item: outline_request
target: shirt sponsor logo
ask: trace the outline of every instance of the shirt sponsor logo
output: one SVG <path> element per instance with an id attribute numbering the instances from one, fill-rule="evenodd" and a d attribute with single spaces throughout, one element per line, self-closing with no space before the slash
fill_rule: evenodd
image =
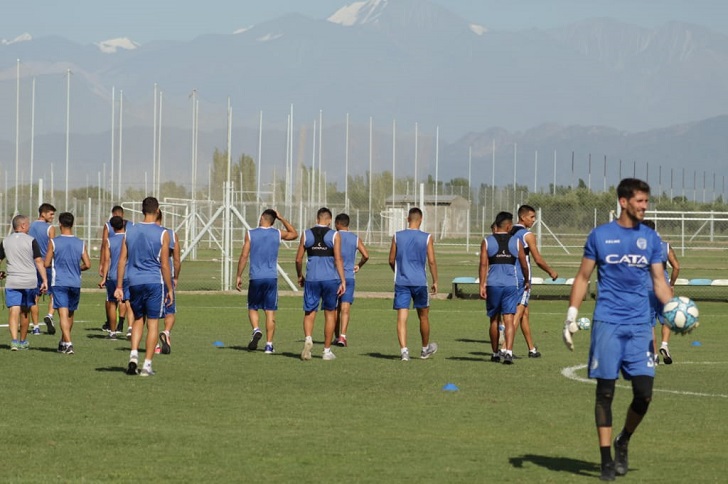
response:
<path id="1" fill-rule="evenodd" d="M 626 264 L 630 266 L 644 267 L 648 265 L 647 259 L 644 255 L 636 254 L 626 254 L 622 255 L 616 254 L 610 254 L 605 257 L 605 261 L 609 264 Z"/>

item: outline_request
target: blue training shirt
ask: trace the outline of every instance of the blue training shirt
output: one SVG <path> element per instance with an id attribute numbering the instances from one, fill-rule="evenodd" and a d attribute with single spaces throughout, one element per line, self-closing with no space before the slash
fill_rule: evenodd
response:
<path id="1" fill-rule="evenodd" d="M 523 275 L 518 261 L 519 245 L 520 243 L 518 237 L 505 233 L 497 233 L 486 236 L 485 241 L 489 264 L 488 269 L 487 286 L 505 287 L 514 286 L 519 287 L 519 282 L 523 280 Z"/>
<path id="2" fill-rule="evenodd" d="M 110 264 L 107 276 L 107 280 L 113 281 L 115 285 L 118 278 L 118 267 L 121 251 L 121 247 L 124 242 L 125 237 L 125 233 L 116 233 L 112 234 L 109 234 L 107 241 L 110 251 Z M 128 276 L 125 271 L 125 287 L 128 280 Z"/>
<path id="3" fill-rule="evenodd" d="M 125 274 L 130 286 L 163 283 L 160 260 L 163 236 L 166 229 L 152 222 L 142 222 L 134 224 L 127 224 L 126 238 L 127 252 L 127 265 Z"/>
<path id="4" fill-rule="evenodd" d="M 345 278 L 348 279 L 354 279 L 355 277 L 354 267 L 356 264 L 356 255 L 358 248 L 359 237 L 350 231 L 337 231 L 341 239 L 341 254 L 343 262 Z"/>
<path id="5" fill-rule="evenodd" d="M 36 220 L 31 223 L 28 234 L 38 241 L 41 252 L 41 256 L 44 260 L 47 253 L 48 244 L 50 240 L 49 233 L 52 225 L 42 220 Z"/>
<path id="6" fill-rule="evenodd" d="M 80 264 L 85 248 L 85 243 L 80 239 L 71 235 L 61 235 L 49 241 L 53 246 L 53 256 L 50 286 L 60 286 L 81 288 L 81 273 Z"/>
<path id="7" fill-rule="evenodd" d="M 321 232 L 325 231 L 320 246 L 316 244 L 316 238 L 312 229 L 307 229 L 304 234 L 304 246 L 307 250 L 306 279 L 310 281 L 327 281 L 340 279 L 337 271 L 335 265 L 333 253 L 334 241 L 338 232 L 325 226 L 317 226 L 313 228 Z M 316 255 L 317 247 L 327 250 L 318 251 L 328 255 Z"/>
<path id="8" fill-rule="evenodd" d="M 396 245 L 395 266 L 395 272 L 394 281 L 396 285 L 409 286 L 428 286 L 426 271 L 427 250 L 431 234 L 417 229 L 406 229 L 401 231 L 396 232 L 394 236 L 394 241 Z"/>
<path id="9" fill-rule="evenodd" d="M 277 279 L 277 269 L 278 257 L 281 240 L 281 233 L 279 229 L 270 226 L 268 227 L 258 227 L 253 229 L 248 232 L 250 240 L 249 271 L 249 276 L 250 280 L 261 279 Z"/>
<path id="10" fill-rule="evenodd" d="M 510 232 L 514 238 L 518 238 L 521 245 L 524 249 L 524 252 L 526 256 L 527 266 L 529 270 L 529 275 L 531 274 L 530 253 L 529 247 L 527 242 L 525 238 L 529 231 L 526 227 L 520 224 L 514 224 Z M 516 276 L 518 280 L 519 287 L 523 286 L 525 282 L 523 272 L 517 265 L 516 272 Z M 529 279 L 529 283 L 531 282 Z"/>
<path id="11" fill-rule="evenodd" d="M 592 230 L 587 239 L 584 249 L 584 257 L 595 261 L 598 269 L 597 298 L 593 319 L 616 324 L 626 324 L 647 323 L 651 321 L 651 313 L 648 295 L 648 281 L 651 277 L 650 266 L 655 263 L 661 263 L 661 241 L 655 231 L 641 224 L 633 228 L 624 228 L 614 221 L 599 226 Z"/>

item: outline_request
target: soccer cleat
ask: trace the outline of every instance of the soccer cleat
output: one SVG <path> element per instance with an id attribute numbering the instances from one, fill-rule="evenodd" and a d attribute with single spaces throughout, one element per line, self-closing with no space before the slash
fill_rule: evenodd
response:
<path id="1" fill-rule="evenodd" d="M 529 351 L 528 353 L 528 357 L 531 358 L 539 358 L 541 357 L 541 353 L 539 352 L 537 348 L 533 348 L 535 349 Z"/>
<path id="2" fill-rule="evenodd" d="M 251 339 L 247 346 L 248 350 L 253 351 L 257 349 L 258 345 L 258 343 L 262 337 L 262 332 L 258 329 L 257 328 L 253 331 Z"/>
<path id="3" fill-rule="evenodd" d="M 601 464 L 601 471 L 600 480 L 605 481 L 613 481 L 616 479 L 615 466 L 614 462 L 610 462 Z"/>
<path id="4" fill-rule="evenodd" d="M 271 354 L 275 353 L 275 350 L 273 345 L 271 344 L 266 344 L 264 349 L 264 353 L 267 354 Z"/>
<path id="5" fill-rule="evenodd" d="M 117 332 L 116 332 L 113 331 L 108 334 L 107 338 L 111 340 L 117 340 Z"/>
<path id="6" fill-rule="evenodd" d="M 336 339 L 335 344 L 337 346 L 342 347 L 346 347 L 348 346 L 346 337 L 344 336 L 340 336 L 340 337 Z"/>
<path id="7" fill-rule="evenodd" d="M 132 334 L 132 329 L 130 325 L 127 329 L 126 336 L 126 338 L 131 338 Z"/>
<path id="8" fill-rule="evenodd" d="M 662 346 L 659 351 L 663 358 L 663 362 L 667 365 L 671 365 L 673 361 L 668 348 L 667 346 Z"/>
<path id="9" fill-rule="evenodd" d="M 13 340 L 12 342 L 11 340 L 10 349 L 12 351 L 17 351 L 20 349 L 20 345 L 18 341 L 17 340 Z"/>
<path id="10" fill-rule="evenodd" d="M 22 340 L 17 343 L 17 349 L 20 350 L 28 350 L 29 348 L 29 342 L 26 340 Z"/>
<path id="11" fill-rule="evenodd" d="M 63 353 L 66 354 L 70 354 L 68 355 L 74 354 L 74 349 L 72 344 L 68 344 L 64 349 Z"/>
<path id="12" fill-rule="evenodd" d="M 102 331 L 107 332 L 111 331 L 110 330 L 110 326 L 108 322 L 105 322 L 102 327 Z"/>
<path id="13" fill-rule="evenodd" d="M 619 434 L 614 441 L 615 456 L 614 463 L 615 471 L 616 475 L 623 476 L 627 474 L 628 470 L 628 441 L 620 443 L 621 439 L 621 434 Z"/>
<path id="14" fill-rule="evenodd" d="M 143 368 L 139 373 L 140 376 L 144 377 L 153 376 L 157 374 L 150 368 Z"/>
<path id="15" fill-rule="evenodd" d="M 41 333 L 40 327 L 39 326 L 35 326 L 32 331 L 32 334 L 35 335 L 40 335 Z"/>
<path id="16" fill-rule="evenodd" d="M 427 347 L 423 350 L 422 349 L 420 358 L 423 359 L 427 359 L 438 351 L 438 345 L 435 343 L 429 343 Z"/>
<path id="17" fill-rule="evenodd" d="M 52 316 L 48 315 L 47 314 L 44 318 L 44 322 L 46 325 L 47 330 L 47 334 L 52 335 L 56 334 L 56 330 Z"/>
<path id="18" fill-rule="evenodd" d="M 132 356 L 129 360 L 128 366 L 126 372 L 127 375 L 137 375 L 138 373 L 138 358 L 134 356 Z"/>
<path id="19" fill-rule="evenodd" d="M 512 365 L 513 363 L 513 355 L 510 353 L 506 353 L 503 358 L 503 364 L 508 365 Z"/>
<path id="20" fill-rule="evenodd" d="M 159 339 L 161 343 L 161 353 L 167 355 L 171 353 L 171 343 L 170 336 L 165 332 L 161 332 L 159 335 Z"/>
<path id="21" fill-rule="evenodd" d="M 65 349 L 65 345 L 64 345 L 63 341 L 59 341 L 57 349 L 58 354 L 59 353 L 63 353 Z"/>
<path id="22" fill-rule="evenodd" d="M 408 350 L 406 350 L 401 352 L 401 361 L 410 361 L 410 358 Z"/>
<path id="23" fill-rule="evenodd" d="M 323 353 L 323 360 L 328 361 L 335 360 L 336 358 L 335 354 L 333 352 L 329 351 Z"/>
<path id="24" fill-rule="evenodd" d="M 501 359 L 501 356 L 500 351 L 497 353 L 492 354 L 490 360 L 491 362 L 500 363 Z"/>
<path id="25" fill-rule="evenodd" d="M 301 360 L 302 360 L 306 361 L 311 359 L 311 351 L 313 346 L 313 342 L 311 340 L 307 340 L 304 342 L 304 346 L 301 355 Z"/>

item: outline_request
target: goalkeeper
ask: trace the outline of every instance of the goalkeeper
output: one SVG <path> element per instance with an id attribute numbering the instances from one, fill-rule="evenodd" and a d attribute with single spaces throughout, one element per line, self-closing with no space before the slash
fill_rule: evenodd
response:
<path id="1" fill-rule="evenodd" d="M 585 243 L 584 254 L 573 284 L 563 334 L 564 343 L 572 351 L 574 347 L 573 335 L 578 329 L 576 321 L 579 306 L 586 294 L 588 283 L 595 268 L 598 272 L 597 297 L 593 320 L 588 366 L 589 377 L 597 380 L 595 414 L 601 457 L 601 480 L 614 480 L 616 475 L 625 475 L 628 470 L 628 446 L 630 438 L 646 414 L 651 398 L 655 372 L 653 353 L 652 316 L 647 287 L 648 279 L 652 278 L 656 297 L 664 304 L 673 296 L 663 276 L 660 239 L 655 232 L 639 223 L 644 219 L 649 200 L 650 188 L 646 182 L 632 178 L 622 179 L 617 189 L 618 200 L 621 211 L 617 219 L 592 230 Z M 616 380 L 621 372 L 625 379 L 632 382 L 633 399 L 629 407 L 623 429 L 614 441 L 615 457 L 611 456 L 612 422 L 612 404 Z"/>

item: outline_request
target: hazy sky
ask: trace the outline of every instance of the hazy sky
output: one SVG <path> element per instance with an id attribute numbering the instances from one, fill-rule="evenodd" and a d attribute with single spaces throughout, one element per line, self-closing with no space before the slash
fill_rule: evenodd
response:
<path id="1" fill-rule="evenodd" d="M 154 40 L 188 40 L 207 33 L 231 33 L 240 28 L 260 23 L 291 12 L 297 12 L 313 18 L 324 18 L 353 0 L 115 0 L 5 0 L 0 21 L 0 39 L 12 39 L 26 32 L 36 37 L 59 35 L 84 44 L 120 37 L 127 37 L 142 43 Z M 432 0 L 469 20 L 495 30 L 506 30 L 557 26 L 592 17 L 610 17 L 648 27 L 660 25 L 671 20 L 684 21 L 703 25 L 728 34 L 728 2 L 724 0 Z"/>

